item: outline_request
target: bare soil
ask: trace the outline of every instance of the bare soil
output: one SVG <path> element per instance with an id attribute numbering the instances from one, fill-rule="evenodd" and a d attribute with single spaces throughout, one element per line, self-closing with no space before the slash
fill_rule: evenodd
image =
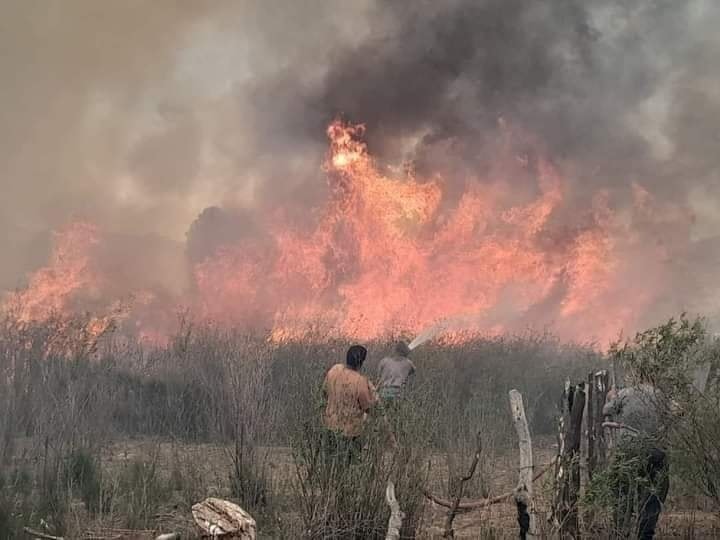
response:
<path id="1" fill-rule="evenodd" d="M 104 457 L 104 466 L 112 470 L 132 460 L 153 460 L 163 475 L 169 475 L 174 469 L 193 468 L 198 479 L 197 492 L 198 501 L 207 496 L 228 497 L 228 475 L 230 460 L 229 448 L 207 444 L 192 445 L 144 440 L 125 442 L 115 445 Z M 720 539 L 720 517 L 710 512 L 707 503 L 700 497 L 692 497 L 685 494 L 672 494 L 662 515 L 657 538 Z M 514 505 L 509 501 L 482 509 L 458 515 L 454 521 L 455 537 L 467 539 L 494 538 L 517 538 L 518 530 Z M 517 476 L 517 455 L 509 451 L 494 457 L 486 473 L 488 484 L 486 495 L 491 497 L 513 490 Z M 287 447 L 261 448 L 260 456 L 265 456 L 272 471 L 272 481 L 277 491 L 289 490 L 295 474 L 291 452 Z M 183 497 L 178 493 L 178 504 L 170 505 L 156 516 L 157 531 L 182 531 L 188 536 L 194 529 L 187 502 L 180 502 Z M 427 501 L 420 539 L 441 539 L 447 510 Z M 538 524 L 544 532 L 548 529 L 551 476 L 551 472 L 535 483 Z M 433 471 L 429 488 L 435 495 L 445 498 L 444 458 L 438 455 L 433 460 Z M 556 454 L 551 440 L 538 441 L 534 457 L 537 465 L 549 463 Z M 87 523 L 86 531 L 110 532 L 112 523 Z M 145 535 L 126 535 L 121 538 L 147 538 L 152 533 L 148 531 Z"/>

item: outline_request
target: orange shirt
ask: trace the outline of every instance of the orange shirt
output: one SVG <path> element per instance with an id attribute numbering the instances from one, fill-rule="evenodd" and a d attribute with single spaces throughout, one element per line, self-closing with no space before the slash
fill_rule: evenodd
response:
<path id="1" fill-rule="evenodd" d="M 343 364 L 336 364 L 328 372 L 325 378 L 324 387 L 327 397 L 327 404 L 325 412 L 325 424 L 328 429 L 341 432 L 348 437 L 354 437 L 361 434 L 367 412 L 377 401 L 376 391 L 373 386 L 364 375 L 347 367 Z"/>

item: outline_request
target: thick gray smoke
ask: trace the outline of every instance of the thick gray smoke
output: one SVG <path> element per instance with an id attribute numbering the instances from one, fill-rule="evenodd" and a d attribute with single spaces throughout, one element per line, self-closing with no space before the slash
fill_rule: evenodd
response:
<path id="1" fill-rule="evenodd" d="M 410 159 L 422 177 L 438 173 L 448 180 L 448 198 L 461 192 L 467 174 L 480 175 L 493 167 L 500 119 L 531 133 L 571 179 L 570 200 L 555 219 L 569 228 L 577 224 L 575 208 L 586 208 L 597 190 L 609 189 L 610 205 L 619 211 L 632 203 L 634 181 L 679 215 L 644 224 L 647 241 L 666 244 L 671 288 L 659 301 L 666 312 L 685 308 L 717 313 L 720 290 L 712 273 L 720 261 L 720 69 L 719 4 L 713 0 L 643 0 L 635 2 L 596 0 L 469 0 L 381 2 L 170 2 L 124 2 L 9 0 L 0 3 L 0 69 L 4 76 L 0 91 L 0 251 L 0 290 L 15 287 L 47 258 L 50 230 L 75 219 L 85 219 L 118 236 L 118 253 L 126 254 L 131 244 L 135 269 L 122 274 L 133 283 L 159 284 L 177 292 L 186 287 L 187 267 L 176 263 L 183 255 L 196 263 L 225 243 L 260 234 L 253 212 L 281 207 L 296 220 L 312 220 L 310 211 L 326 194 L 320 166 L 326 150 L 325 125 L 337 115 L 366 124 L 370 150 L 386 164 Z"/>

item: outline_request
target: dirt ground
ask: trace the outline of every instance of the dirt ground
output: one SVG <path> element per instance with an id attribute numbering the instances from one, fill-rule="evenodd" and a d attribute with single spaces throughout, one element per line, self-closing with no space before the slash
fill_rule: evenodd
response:
<path id="1" fill-rule="evenodd" d="M 109 468 L 122 466 L 124 461 L 140 458 L 155 459 L 161 470 L 169 471 L 174 468 L 193 467 L 199 481 L 197 496 L 199 500 L 207 496 L 226 497 L 228 455 L 227 448 L 211 445 L 181 445 L 168 442 L 134 441 L 116 445 L 103 459 Z M 662 516 L 657 538 L 720 538 L 720 518 L 712 514 L 703 500 L 676 494 L 672 492 Z M 472 539 L 489 538 L 517 538 L 518 530 L 514 505 L 508 502 L 456 516 L 454 524 L 456 538 Z M 517 455 L 509 451 L 494 457 L 491 464 L 485 465 L 489 497 L 513 490 L 517 476 Z M 288 488 L 294 472 L 290 449 L 282 446 L 264 449 L 273 472 L 273 481 L 280 490 Z M 428 501 L 425 508 L 424 523 L 418 537 L 427 540 L 441 538 L 447 510 Z M 548 530 L 547 519 L 549 515 L 550 477 L 550 473 L 535 483 L 538 527 L 543 531 Z M 161 529 L 190 531 L 194 528 L 188 511 L 179 506 L 157 516 Z M 548 464 L 555 456 L 552 440 L 538 441 L 534 457 L 537 464 Z M 436 496 L 445 497 L 442 477 L 431 478 L 430 489 Z M 441 475 L 443 457 L 438 456 L 433 460 L 440 466 L 433 466 Z"/>

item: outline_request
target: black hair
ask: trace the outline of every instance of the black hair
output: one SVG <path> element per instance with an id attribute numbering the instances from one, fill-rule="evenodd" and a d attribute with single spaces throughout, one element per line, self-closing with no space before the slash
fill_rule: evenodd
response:
<path id="1" fill-rule="evenodd" d="M 353 345 L 348 349 L 346 357 L 346 362 L 347 366 L 354 370 L 359 370 L 366 358 L 367 354 L 367 349 L 360 345 Z"/>
<path id="2" fill-rule="evenodd" d="M 408 357 L 411 351 L 411 350 L 408 345 L 405 341 L 400 341 L 396 344 L 395 351 L 395 352 L 398 356 L 403 357 Z"/>

